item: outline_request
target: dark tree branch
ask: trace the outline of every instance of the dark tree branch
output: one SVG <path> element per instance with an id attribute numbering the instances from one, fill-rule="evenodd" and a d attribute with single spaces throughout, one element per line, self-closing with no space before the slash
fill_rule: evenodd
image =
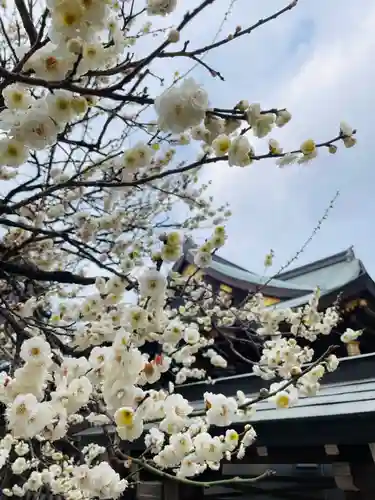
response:
<path id="1" fill-rule="evenodd" d="M 64 284 L 90 285 L 95 284 L 96 278 L 94 277 L 86 277 L 75 274 L 68 271 L 45 271 L 34 266 L 13 264 L 14 263 L 0 261 L 0 270 L 17 276 L 22 276 L 31 279 L 43 282 L 56 282 Z"/>
<path id="2" fill-rule="evenodd" d="M 38 35 L 32 20 L 25 4 L 23 0 L 15 0 L 15 4 L 18 11 L 22 20 L 23 25 L 28 36 L 32 46 L 36 42 Z"/>
<path id="3" fill-rule="evenodd" d="M 219 47 L 232 41 L 242 36 L 250 34 L 255 30 L 261 26 L 267 23 L 276 19 L 288 11 L 296 7 L 298 3 L 298 0 L 294 0 L 288 4 L 288 5 L 277 12 L 263 19 L 261 19 L 253 25 L 245 29 L 237 31 L 232 35 L 207 46 L 191 51 L 167 52 L 163 52 L 157 56 L 160 58 L 169 57 L 177 57 L 175 56 L 193 58 L 201 54 L 207 53 L 209 51 Z"/>

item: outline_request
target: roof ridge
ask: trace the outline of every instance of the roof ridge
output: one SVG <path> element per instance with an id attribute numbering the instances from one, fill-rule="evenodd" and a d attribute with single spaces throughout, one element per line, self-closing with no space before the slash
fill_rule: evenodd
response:
<path id="1" fill-rule="evenodd" d="M 345 250 L 321 259 L 302 265 L 281 273 L 277 274 L 277 279 L 283 280 L 287 280 L 298 276 L 302 276 L 305 274 L 343 262 L 348 261 L 346 262 L 356 259 L 353 246 L 351 246 Z"/>
<path id="2" fill-rule="evenodd" d="M 213 259 L 219 262 L 232 267 L 254 274 L 250 271 L 248 269 L 241 266 L 228 260 L 220 255 L 214 254 L 213 257 Z"/>

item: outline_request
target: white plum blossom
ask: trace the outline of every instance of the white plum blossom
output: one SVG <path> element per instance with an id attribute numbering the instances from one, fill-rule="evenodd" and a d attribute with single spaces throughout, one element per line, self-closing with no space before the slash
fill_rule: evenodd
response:
<path id="1" fill-rule="evenodd" d="M 1 92 L 4 98 L 4 103 L 7 108 L 11 110 L 24 110 L 28 109 L 31 105 L 33 101 L 29 93 L 27 88 L 19 84 L 15 83 L 8 86 Z"/>
<path id="2" fill-rule="evenodd" d="M 73 68 L 74 62 L 74 57 L 68 57 L 64 54 L 58 52 L 57 47 L 52 45 L 47 45 L 34 53 L 26 63 L 25 68 L 34 72 L 37 77 L 50 81 L 60 81 L 64 80 L 69 71 Z M 68 2 L 72 0 L 64 0 Z"/>
<path id="3" fill-rule="evenodd" d="M 357 340 L 362 333 L 362 331 L 361 330 L 357 331 L 347 328 L 345 332 L 342 334 L 340 338 L 342 342 L 347 343 L 349 343 Z"/>
<path id="4" fill-rule="evenodd" d="M 193 127 L 200 124 L 204 118 L 208 105 L 208 96 L 205 90 L 195 82 L 193 78 L 188 78 L 179 86 L 174 86 L 165 92 L 155 100 L 155 109 L 158 115 L 158 121 L 159 127 L 163 130 L 168 130 L 175 133 L 183 132 L 190 127 Z"/>
<path id="5" fill-rule="evenodd" d="M 202 432 L 195 437 L 193 441 L 194 446 L 198 461 L 219 463 L 222 458 L 223 454 L 223 445 L 221 440 L 219 436 L 212 437 L 208 432 Z"/>
<path id="6" fill-rule="evenodd" d="M 46 98 L 46 103 L 48 110 L 48 115 L 55 121 L 60 124 L 64 124 L 73 118 L 74 114 L 74 110 L 72 104 L 73 99 L 73 95 L 69 92 L 62 90 L 56 90 L 53 94 L 49 94 Z"/>
<path id="7" fill-rule="evenodd" d="M 259 138 L 262 138 L 268 135 L 271 131 L 275 123 L 275 115 L 272 113 L 263 113 L 256 121 L 253 130 L 254 135 Z"/>
<path id="8" fill-rule="evenodd" d="M 194 261 L 197 266 L 197 267 L 204 268 L 209 266 L 212 262 L 212 255 L 210 252 L 204 251 L 197 251 L 194 256 Z"/>
<path id="9" fill-rule="evenodd" d="M 234 430 L 230 429 L 228 429 L 225 434 L 225 438 L 224 440 L 226 448 L 230 451 L 233 451 L 237 446 L 239 441 L 239 437 L 238 433 Z"/>
<path id="10" fill-rule="evenodd" d="M 31 108 L 25 115 L 19 126 L 15 130 L 15 138 L 20 141 L 25 143 L 29 147 L 34 149 L 41 150 L 48 146 L 52 145 L 56 140 L 58 131 L 58 127 L 51 117 L 50 117 L 41 109 L 35 108 Z"/>
<path id="11" fill-rule="evenodd" d="M 333 354 L 332 354 L 328 356 L 326 360 L 326 365 L 327 371 L 332 372 L 336 370 L 338 368 L 339 364 L 339 359 Z"/>
<path id="12" fill-rule="evenodd" d="M 217 156 L 221 156 L 225 155 L 228 151 L 230 147 L 231 143 L 231 139 L 227 135 L 223 134 L 221 134 L 213 140 L 212 145 L 213 148 Z"/>
<path id="13" fill-rule="evenodd" d="M 278 391 L 269 401 L 273 401 L 277 408 L 288 408 L 296 403 L 298 399 L 298 392 L 296 388 L 292 385 L 290 385 L 284 388 L 282 382 L 278 383 L 271 384 L 270 389 L 271 393 Z"/>
<path id="14" fill-rule="evenodd" d="M 155 270 L 151 269 L 146 271 L 140 276 L 138 280 L 140 289 L 140 294 L 145 297 L 159 298 L 163 297 L 165 292 L 166 282 L 165 277 L 159 272 Z"/>
<path id="15" fill-rule="evenodd" d="M 147 11 L 149 15 L 157 15 L 164 16 L 173 12 L 175 9 L 177 5 L 177 0 L 147 0 Z"/>
<path id="16" fill-rule="evenodd" d="M 49 344 L 43 339 L 39 337 L 34 337 L 25 341 L 22 345 L 20 352 L 20 356 L 24 361 L 32 364 L 36 364 L 41 366 L 50 364 L 51 360 L 51 349 Z"/>
<path id="17" fill-rule="evenodd" d="M 145 444 L 147 448 L 151 448 L 151 451 L 156 454 L 160 452 L 163 446 L 165 438 L 165 435 L 158 428 L 154 427 L 152 427 L 149 432 L 145 437 Z"/>
<path id="18" fill-rule="evenodd" d="M 282 127 L 288 123 L 292 119 L 292 115 L 291 114 L 287 109 L 278 111 L 276 119 L 276 122 L 275 122 L 278 127 Z"/>
<path id="19" fill-rule="evenodd" d="M 184 330 L 184 339 L 186 343 L 194 345 L 195 344 L 199 341 L 200 337 L 200 334 L 198 329 L 193 327 L 189 327 Z"/>
<path id="20" fill-rule="evenodd" d="M 236 417 L 238 406 L 236 400 L 233 398 L 228 398 L 221 394 L 204 393 L 204 398 L 206 405 L 207 409 L 207 420 L 210 425 L 225 426 L 229 426 L 233 422 Z"/>
<path id="21" fill-rule="evenodd" d="M 143 422 L 141 418 L 136 415 L 132 408 L 128 407 L 122 407 L 117 410 L 114 416 L 114 419 L 117 426 L 117 432 L 120 438 L 129 441 L 133 441 L 141 436 L 143 432 Z"/>
<path id="22" fill-rule="evenodd" d="M 256 437 L 256 433 L 254 429 L 251 425 L 247 424 L 249 425 L 244 426 L 246 431 L 242 438 L 241 443 L 243 446 L 247 447 L 251 445 L 255 441 Z"/>
<path id="23" fill-rule="evenodd" d="M 233 140 L 230 146 L 228 156 L 228 162 L 230 166 L 238 166 L 243 167 L 248 165 L 252 162 L 251 158 L 254 152 L 246 136 L 239 136 Z"/>
<path id="24" fill-rule="evenodd" d="M 0 139 L 0 165 L 5 165 L 11 167 L 18 167 L 26 162 L 29 154 L 29 150 L 27 146 L 25 146 L 22 140 L 10 139 Z"/>
<path id="25" fill-rule="evenodd" d="M 210 359 L 211 365 L 222 368 L 226 368 L 227 366 L 227 362 L 223 356 L 216 354 L 210 357 Z"/>

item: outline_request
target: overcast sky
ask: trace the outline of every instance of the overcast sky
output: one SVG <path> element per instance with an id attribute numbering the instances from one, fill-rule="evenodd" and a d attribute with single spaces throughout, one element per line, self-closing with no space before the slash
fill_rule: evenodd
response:
<path id="1" fill-rule="evenodd" d="M 358 145 L 351 150 L 342 148 L 334 157 L 324 150 L 312 164 L 279 169 L 270 161 L 257 163 L 245 169 L 229 168 L 225 164 L 213 166 L 206 175 L 213 179 L 213 191 L 218 201 L 229 201 L 234 212 L 228 227 L 229 239 L 221 254 L 253 271 L 262 272 L 264 255 L 272 248 L 276 253 L 275 270 L 292 257 L 308 237 L 339 189 L 340 195 L 328 219 L 298 261 L 302 264 L 344 250 L 352 245 L 371 274 L 375 277 L 375 240 L 373 217 L 375 213 L 375 167 L 372 160 L 375 138 L 373 134 L 375 67 L 375 3 L 371 0 L 300 0 L 297 7 L 277 20 L 260 28 L 251 35 L 210 53 L 206 61 L 225 76 L 225 83 L 213 78 L 203 71 L 195 71 L 194 77 L 207 88 L 212 105 L 221 107 L 232 106 L 240 99 L 261 103 L 263 107 L 287 107 L 293 115 L 292 123 L 270 135 L 281 141 L 285 149 L 293 148 L 311 136 L 318 142 L 332 138 L 337 134 L 340 121 L 345 120 L 358 130 Z M 225 35 L 236 25 L 247 26 L 288 4 L 288 0 L 237 0 L 231 16 L 224 28 Z M 192 46 L 212 38 L 229 0 L 221 0 L 190 29 Z M 186 9 L 186 2 L 180 0 L 180 4 Z M 258 150 L 265 152 L 265 144 Z"/>

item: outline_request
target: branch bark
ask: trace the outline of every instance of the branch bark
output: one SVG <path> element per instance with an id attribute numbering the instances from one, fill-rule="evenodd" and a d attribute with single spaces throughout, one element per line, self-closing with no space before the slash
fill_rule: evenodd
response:
<path id="1" fill-rule="evenodd" d="M 25 4 L 23 0 L 15 0 L 15 4 L 17 9 L 19 13 L 25 30 L 29 38 L 31 45 L 34 45 L 38 37 L 36 29 Z"/>
<path id="2" fill-rule="evenodd" d="M 95 283 L 96 279 L 95 277 L 86 277 L 66 271 L 45 271 L 36 267 L 18 265 L 12 263 L 0 261 L 0 267 L 1 271 L 15 275 L 21 276 L 43 282 L 56 282 L 66 284 L 91 285 Z"/>
<path id="3" fill-rule="evenodd" d="M 249 478 L 236 477 L 228 479 L 213 481 L 206 482 L 202 481 L 197 481 L 189 479 L 183 477 L 179 477 L 160 470 L 152 466 L 144 460 L 135 458 L 128 456 L 123 455 L 119 450 L 116 450 L 118 455 L 119 453 L 124 460 L 129 460 L 142 467 L 146 470 L 155 475 L 157 475 L 163 478 L 179 482 L 186 485 L 202 487 L 208 488 L 216 486 L 224 485 L 239 484 L 253 484 L 274 474 L 274 471 L 270 470 L 267 470 L 263 473 L 257 477 Z"/>

